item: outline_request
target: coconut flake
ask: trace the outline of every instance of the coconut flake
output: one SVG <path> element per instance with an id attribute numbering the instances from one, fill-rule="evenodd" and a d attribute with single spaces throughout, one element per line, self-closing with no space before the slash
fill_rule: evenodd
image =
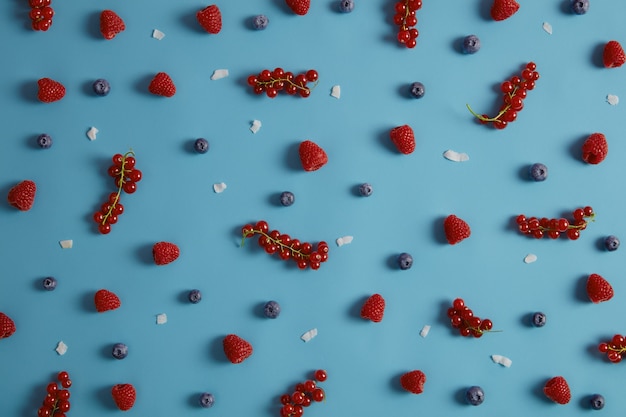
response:
<path id="1" fill-rule="evenodd" d="M 493 362 L 501 365 L 508 368 L 512 365 L 512 360 L 504 356 L 495 354 L 490 356 Z"/>
<path id="2" fill-rule="evenodd" d="M 341 93 L 341 89 L 339 85 L 336 85 L 331 88 L 331 92 L 330 95 L 335 98 L 338 99 L 340 99 Z"/>
<path id="3" fill-rule="evenodd" d="M 552 26 L 550 23 L 546 22 L 544 22 L 542 26 L 544 31 L 549 34 L 551 35 L 553 33 Z"/>
<path id="4" fill-rule="evenodd" d="M 607 104 L 613 105 L 613 106 L 618 104 L 619 102 L 619 97 L 616 95 L 608 94 L 606 100 L 609 103 Z"/>
<path id="5" fill-rule="evenodd" d="M 96 140 L 96 136 L 99 132 L 99 130 L 95 127 L 91 126 L 93 127 L 90 127 L 86 134 L 89 139 L 89 140 L 93 141 Z"/>
<path id="6" fill-rule="evenodd" d="M 63 341 L 59 341 L 55 349 L 55 350 L 58 354 L 59 355 L 63 355 L 67 352 L 68 348 L 68 347 Z"/>
<path id="7" fill-rule="evenodd" d="M 163 324 L 167 323 L 167 316 L 165 313 L 161 313 L 161 314 L 156 315 L 156 324 L 160 325 Z"/>
<path id="8" fill-rule="evenodd" d="M 71 249 L 73 246 L 73 240 L 62 240 L 58 242 L 60 243 L 61 248 L 66 249 Z"/>
<path id="9" fill-rule="evenodd" d="M 529 254 L 524 258 L 524 262 L 528 264 L 531 263 L 535 262 L 537 260 L 537 256 L 534 254 Z"/>
<path id="10" fill-rule="evenodd" d="M 304 342 L 308 342 L 312 339 L 317 336 L 318 330 L 317 332 L 317 328 L 314 328 L 304 333 L 301 337 L 301 338 Z"/>
<path id="11" fill-rule="evenodd" d="M 222 193 L 227 187 L 227 185 L 223 182 L 219 183 L 215 183 L 213 186 L 213 189 L 215 193 Z"/>
<path id="12" fill-rule="evenodd" d="M 337 239 L 336 238 L 336 243 L 339 247 L 352 242 L 353 238 L 353 236 L 345 236 Z"/>
<path id="13" fill-rule="evenodd" d="M 419 334 L 420 334 L 421 337 L 425 338 L 428 334 L 431 328 L 431 326 L 429 325 L 424 325 Z"/>
<path id="14" fill-rule="evenodd" d="M 165 37 L 165 34 L 161 31 L 157 29 L 153 29 L 152 36 L 154 39 L 161 40 Z"/>
<path id="15" fill-rule="evenodd" d="M 227 69 L 217 69 L 216 71 L 215 69 L 211 77 L 211 80 L 216 80 L 224 78 L 229 76 L 229 70 Z"/>
<path id="16" fill-rule="evenodd" d="M 465 153 L 460 153 L 452 150 L 448 150 L 443 153 L 444 158 L 454 162 L 464 162 L 469 160 L 469 156 Z"/>
<path id="17" fill-rule="evenodd" d="M 255 134 L 259 131 L 262 126 L 262 125 L 261 121 L 257 120 L 253 120 L 250 128 L 251 132 Z"/>

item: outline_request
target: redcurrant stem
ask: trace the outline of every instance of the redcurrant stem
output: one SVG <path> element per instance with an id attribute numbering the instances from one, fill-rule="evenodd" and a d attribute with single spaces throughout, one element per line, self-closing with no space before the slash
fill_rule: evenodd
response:
<path id="1" fill-rule="evenodd" d="M 410 12 L 409 5 L 409 0 L 405 0 L 404 2 L 405 6 L 405 10 L 404 14 L 403 23 L 401 27 L 401 30 L 408 30 L 409 28 L 406 24 L 406 20 L 408 17 Z"/>
<path id="2" fill-rule="evenodd" d="M 118 182 L 118 190 L 114 201 L 111 206 L 107 212 L 104 216 L 101 224 L 104 225 L 109 216 L 112 214 L 113 210 L 116 206 L 120 198 L 124 182 L 123 180 L 124 176 L 126 159 L 129 156 L 135 156 L 134 151 L 133 153 L 132 148 L 130 151 L 126 152 L 123 156 L 120 175 L 120 179 Z"/>
<path id="3" fill-rule="evenodd" d="M 508 104 L 495 116 L 491 118 L 488 118 L 476 113 L 472 109 L 469 104 L 465 104 L 468 109 L 475 117 L 484 122 L 492 122 L 499 121 L 501 116 L 505 113 L 511 108 L 511 104 Z M 515 86 L 512 92 L 508 93 L 509 99 L 513 97 L 515 94 L 519 86 Z"/>
<path id="4" fill-rule="evenodd" d="M 272 78 L 268 81 L 258 81 L 256 82 L 260 85 L 267 85 L 272 86 L 273 83 L 279 81 L 287 82 L 298 89 L 311 91 L 312 90 L 316 87 L 319 81 L 320 80 L 315 81 L 312 87 L 301 86 L 286 78 Z"/>
<path id="5" fill-rule="evenodd" d="M 276 239 L 273 238 L 269 235 L 262 231 L 252 229 L 254 230 L 247 231 L 243 233 L 242 241 L 241 246 L 243 247 L 245 243 L 246 238 L 255 234 L 256 233 L 260 234 L 264 236 L 269 240 L 275 244 L 279 245 L 281 249 L 286 249 L 290 251 L 292 255 L 295 253 L 300 255 L 303 259 L 307 259 L 311 256 L 309 254 L 305 254 L 299 250 L 295 250 L 289 246 Z"/>

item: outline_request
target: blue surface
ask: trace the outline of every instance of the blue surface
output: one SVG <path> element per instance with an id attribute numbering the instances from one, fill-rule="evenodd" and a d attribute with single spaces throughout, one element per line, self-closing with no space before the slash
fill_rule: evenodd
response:
<path id="1" fill-rule="evenodd" d="M 597 343 L 624 330 L 624 248 L 609 254 L 599 244 L 609 234 L 625 237 L 623 180 L 626 176 L 623 134 L 624 105 L 608 106 L 607 93 L 625 97 L 625 68 L 603 69 L 600 47 L 611 38 L 626 43 L 626 1 L 592 1 L 588 15 L 569 14 L 566 1 L 523 2 L 517 15 L 501 23 L 489 20 L 489 0 L 426 1 L 418 14 L 419 43 L 413 51 L 396 45 L 392 1 L 358 1 L 352 14 L 338 13 L 335 0 L 314 1 L 308 16 L 294 16 L 280 0 L 219 1 L 224 23 L 222 33 L 210 36 L 199 29 L 193 14 L 205 5 L 194 1 L 54 2 L 54 24 L 48 33 L 29 30 L 27 1 L 5 1 L 0 6 L 0 106 L 2 113 L 0 152 L 0 186 L 4 196 L 15 183 L 30 178 L 39 186 L 34 207 L 26 213 L 0 204 L 1 255 L 0 310 L 15 319 L 17 333 L 0 341 L 0 386 L 6 416 L 35 416 L 48 381 L 60 370 L 68 370 L 73 380 L 70 415 L 105 416 L 119 414 L 110 397 L 110 386 L 128 381 L 138 389 L 137 404 L 127 415 L 184 415 L 279 416 L 278 397 L 319 367 L 328 370 L 327 401 L 307 409 L 307 416 L 451 415 L 572 416 L 588 415 L 587 397 L 597 391 L 607 398 L 603 415 L 617 415 L 626 405 L 622 385 L 624 364 L 612 365 L 594 350 Z M 239 248 L 239 230 L 243 224 L 260 219 L 298 239 L 331 243 L 330 260 L 317 271 L 301 271 L 260 251 L 255 243 Z M 532 59 L 541 75 L 516 122 L 501 132 L 474 123 L 464 104 L 488 113 L 500 99 L 496 87 Z M 133 149 L 144 176 L 135 194 L 122 196 L 126 210 L 108 236 L 100 236 L 90 217 L 113 189 L 106 172 L 112 154 Z M 515 231 L 511 219 L 518 214 L 555 217 L 590 204 L 598 215 L 577 242 L 528 239 Z M 321 80 L 309 99 L 255 97 L 245 83 L 248 75 L 279 66 L 297 72 L 317 68 Z M 477 339 L 461 338 L 450 329 L 444 311 L 454 298 L 462 296 L 478 316 L 489 317 L 500 332 Z M 299 167 L 297 144 L 309 138 L 327 150 L 330 162 L 318 172 L 306 173 Z M 580 161 L 580 141 L 593 132 L 604 132 L 609 142 L 609 157 L 596 167 Z M 241 365 L 229 364 L 221 349 L 221 337 L 234 332 L 254 345 L 254 354 Z M 584 280 L 591 272 L 603 275 L 615 288 L 615 299 L 595 306 L 585 298 Z M 454 247 L 442 242 L 442 218 L 453 213 L 469 222 L 473 236 Z M 418 146 L 411 156 L 400 155 L 388 143 L 388 129 L 408 122 L 414 128 Z M 547 378 L 562 374 L 570 384 L 573 401 L 564 407 L 548 402 L 540 391 Z M 109 42 L 100 38 L 97 17 L 103 8 L 113 8 L 125 21 L 128 29 Z M 45 105 L 36 101 L 36 81 L 44 76 L 63 82 L 68 92 L 62 101 Z M 382 323 L 365 322 L 357 316 L 364 297 L 379 292 L 388 304 Z M 180 259 L 160 268 L 151 262 L 151 246 L 158 241 L 172 241 L 181 247 Z M 149 79 L 160 70 L 171 74 L 178 94 L 168 99 L 147 93 Z M 417 368 L 428 375 L 424 393 L 416 397 L 399 388 L 399 375 Z M 101 287 L 116 292 L 123 302 L 120 310 L 96 314 L 92 295 Z M 548 165 L 550 177 L 543 183 L 529 182 L 523 172 L 535 161 Z M 479 36 L 483 48 L 474 55 L 461 55 L 458 42 L 471 32 Z M 463 403 L 464 389 L 480 384 L 487 398 L 479 408 Z M 260 307 L 271 298 L 280 302 L 283 312 L 276 320 L 263 319 Z M 113 90 L 101 98 L 88 91 L 96 78 L 108 78 Z M 411 252 L 416 263 L 406 272 L 392 266 L 400 252 Z M 537 310 L 546 312 L 549 321 L 544 328 L 530 328 L 526 318 Z M 407 97 L 407 86 L 414 81 L 424 82 L 427 94 L 418 101 Z M 469 153 L 470 161 L 458 165 L 441 157 L 446 149 Z M 252 31 L 249 19 L 262 12 L 271 19 L 266 31 Z M 197 407 L 198 394 L 210 390 L 217 400 L 211 411 Z M 191 146 L 196 137 L 206 137 L 212 146 L 206 155 L 195 154 Z M 129 356 L 120 362 L 109 355 L 115 342 L 128 344 Z M 37 149 L 34 138 L 45 131 L 54 138 L 52 149 Z M 280 207 L 277 195 L 287 189 L 297 196 L 293 207 Z M 48 293 L 39 288 L 42 277 L 56 276 L 58 289 Z M 188 289 L 201 289 L 204 299 L 196 306 L 184 300 Z M 489 355 L 502 354 L 514 360 L 510 369 L 493 364 Z M 374 185 L 373 196 L 360 198 L 354 189 L 364 181 Z M 210 81 L 210 74 L 221 67 L 231 70 L 228 79 Z M 315 326 L 320 334 L 307 344 L 300 335 Z M 353 234 L 352 244 L 337 248 L 335 238 Z M 61 339 L 70 347 L 61 357 L 53 349 Z M 256 136 L 248 129 L 254 118 L 264 122 Z M 101 130 L 94 142 L 84 134 L 91 125 Z M 74 248 L 62 251 L 58 241 L 73 238 Z M 341 100 L 329 96 L 332 85 L 341 85 Z M 214 194 L 212 183 L 226 182 L 226 192 Z M 155 27 L 167 35 L 161 42 L 150 37 Z M 418 331 L 426 324 L 433 326 L 427 338 L 421 338 Z M 168 314 L 166 325 L 154 324 L 158 313 Z M 522 262 L 529 252 L 539 257 L 533 265 Z M 543 21 L 553 25 L 552 36 L 542 30 Z"/>

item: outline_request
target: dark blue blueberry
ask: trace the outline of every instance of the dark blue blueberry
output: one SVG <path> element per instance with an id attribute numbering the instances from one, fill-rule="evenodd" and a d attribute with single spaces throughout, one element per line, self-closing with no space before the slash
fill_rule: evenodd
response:
<path id="1" fill-rule="evenodd" d="M 339 10 L 344 13 L 348 13 L 352 11 L 354 8 L 354 1 L 352 0 L 340 0 L 339 3 Z"/>
<path id="2" fill-rule="evenodd" d="M 544 164 L 540 163 L 535 163 L 530 166 L 529 171 L 530 177 L 535 181 L 543 181 L 547 178 L 548 174 L 548 169 Z"/>
<path id="3" fill-rule="evenodd" d="M 257 30 L 261 30 L 265 29 L 268 25 L 269 21 L 268 17 L 262 14 L 261 14 L 254 17 L 252 23 L 253 28 Z"/>
<path id="4" fill-rule="evenodd" d="M 484 392 L 482 388 L 478 386 L 472 386 L 467 389 L 466 394 L 466 399 L 468 403 L 472 405 L 477 406 L 483 403 L 484 399 Z"/>
<path id="5" fill-rule="evenodd" d="M 609 251 L 614 251 L 618 249 L 620 244 L 620 243 L 619 239 L 615 236 L 611 235 L 607 237 L 606 237 L 604 242 L 605 248 Z"/>
<path id="6" fill-rule="evenodd" d="M 417 98 L 422 98 L 425 94 L 425 87 L 423 83 L 419 82 L 413 82 L 410 86 L 410 93 L 412 97 Z"/>
<path id="7" fill-rule="evenodd" d="M 589 0 L 572 0 L 571 5 L 571 9 L 573 13 L 579 15 L 586 14 L 589 8 Z"/>
<path id="8" fill-rule="evenodd" d="M 98 79 L 94 81 L 92 85 L 94 93 L 99 96 L 105 96 L 109 94 L 110 90 L 110 86 L 109 82 L 105 79 Z"/>
<path id="9" fill-rule="evenodd" d="M 546 324 L 547 320 L 547 318 L 545 314 L 541 312 L 534 312 L 532 316 L 532 322 L 533 326 L 538 327 L 542 327 Z"/>
<path id="10" fill-rule="evenodd" d="M 591 408 L 595 410 L 599 410 L 603 408 L 605 404 L 605 399 L 602 395 L 598 394 L 595 394 L 590 397 L 590 404 Z"/>
<path id="11" fill-rule="evenodd" d="M 192 289 L 188 294 L 188 299 L 191 303 L 196 304 L 200 302 L 202 298 L 202 294 L 201 294 L 200 290 L 196 289 Z"/>
<path id="12" fill-rule="evenodd" d="M 57 280 L 53 277 L 47 277 L 43 279 L 42 284 L 44 289 L 48 291 L 51 291 L 55 289 L 57 285 Z"/>
<path id="13" fill-rule="evenodd" d="M 462 49 L 463 53 L 468 54 L 473 54 L 479 51 L 479 50 L 481 46 L 479 38 L 475 35 L 472 35 L 474 34 L 466 36 L 463 40 Z"/>
<path id="14" fill-rule="evenodd" d="M 194 143 L 194 148 L 196 152 L 203 154 L 208 152 L 209 148 L 209 144 L 207 140 L 203 138 L 198 138 Z"/>
<path id="15" fill-rule="evenodd" d="M 365 196 L 366 197 L 370 196 L 373 192 L 373 189 L 371 185 L 367 183 L 364 183 L 359 186 L 359 192 L 361 196 Z"/>
<path id="16" fill-rule="evenodd" d="M 128 346 L 123 343 L 116 343 L 112 348 L 112 356 L 116 359 L 120 360 L 125 358 L 128 354 Z"/>
<path id="17" fill-rule="evenodd" d="M 200 395 L 199 400 L 200 406 L 204 408 L 209 408 L 213 406 L 215 401 L 214 397 L 211 393 L 205 392 Z"/>
<path id="18" fill-rule="evenodd" d="M 281 193 L 280 197 L 280 201 L 281 205 L 287 207 L 287 206 L 291 206 L 295 201 L 295 197 L 293 193 L 288 191 L 285 191 Z"/>
<path id="19" fill-rule="evenodd" d="M 275 301 L 268 301 L 264 306 L 264 315 L 268 318 L 274 319 L 278 317 L 280 313 L 281 309 L 279 303 Z"/>
<path id="20" fill-rule="evenodd" d="M 40 134 L 37 138 L 37 143 L 40 148 L 45 149 L 46 149 L 51 147 L 53 142 L 51 137 L 47 134 Z"/>
<path id="21" fill-rule="evenodd" d="M 407 270 L 411 268 L 413 263 L 413 259 L 411 255 L 407 253 L 401 253 L 397 259 L 399 267 L 402 270 Z"/>

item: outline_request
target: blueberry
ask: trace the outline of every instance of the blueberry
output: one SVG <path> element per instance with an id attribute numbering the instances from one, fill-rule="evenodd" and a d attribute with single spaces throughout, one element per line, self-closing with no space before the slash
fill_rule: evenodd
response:
<path id="1" fill-rule="evenodd" d="M 615 236 L 611 235 L 607 237 L 606 237 L 604 241 L 604 245 L 607 251 L 614 251 L 618 249 L 620 242 L 618 238 Z"/>
<path id="2" fill-rule="evenodd" d="M 269 21 L 268 17 L 262 14 L 261 14 L 254 17 L 252 23 L 253 28 L 257 30 L 261 30 L 265 29 L 268 25 Z"/>
<path id="3" fill-rule="evenodd" d="M 274 319 L 278 317 L 280 313 L 281 309 L 279 303 L 275 301 L 268 301 L 264 306 L 264 315 L 268 318 Z"/>
<path id="4" fill-rule="evenodd" d="M 110 85 L 108 81 L 104 79 L 98 79 L 94 81 L 92 85 L 94 93 L 99 96 L 105 96 L 109 94 L 110 90 Z"/>
<path id="5" fill-rule="evenodd" d="M 194 148 L 196 152 L 203 154 L 208 152 L 209 148 L 209 144 L 207 140 L 203 138 L 198 138 L 194 143 Z"/>
<path id="6" fill-rule="evenodd" d="M 542 327 L 546 324 L 547 318 L 545 314 L 541 312 L 535 312 L 532 316 L 532 323 L 534 327 Z"/>
<path id="7" fill-rule="evenodd" d="M 213 406 L 215 401 L 214 397 L 211 393 L 205 392 L 200 395 L 199 400 L 201 407 L 205 408 L 209 408 Z"/>
<path id="8" fill-rule="evenodd" d="M 295 197 L 293 193 L 288 191 L 285 191 L 281 193 L 280 197 L 280 201 L 281 205 L 287 207 L 287 206 L 291 206 L 295 201 Z"/>
<path id="9" fill-rule="evenodd" d="M 403 253 L 401 254 L 400 254 L 397 260 L 399 266 L 401 270 L 407 270 L 411 268 L 413 263 L 413 259 L 411 255 L 407 253 Z"/>
<path id="10" fill-rule="evenodd" d="M 410 86 L 410 92 L 411 96 L 418 99 L 423 97 L 425 93 L 425 87 L 423 83 L 419 82 L 413 82 Z"/>
<path id="11" fill-rule="evenodd" d="M 55 289 L 57 285 L 57 280 L 53 277 L 47 277 L 43 279 L 42 284 L 44 289 L 48 291 L 51 291 Z"/>
<path id="12" fill-rule="evenodd" d="M 473 54 L 479 51 L 479 50 L 481 46 L 479 38 L 475 35 L 472 34 L 467 36 L 463 39 L 462 48 L 463 53 L 468 54 Z"/>
<path id="13" fill-rule="evenodd" d="M 538 182 L 543 181 L 547 178 L 548 174 L 548 169 L 544 164 L 540 163 L 535 163 L 530 166 L 529 171 L 530 176 L 533 180 Z"/>
<path id="14" fill-rule="evenodd" d="M 466 394 L 466 399 L 468 403 L 472 405 L 477 406 L 483 403 L 484 399 L 484 392 L 482 388 L 478 386 L 472 386 L 467 389 Z"/>
<path id="15" fill-rule="evenodd" d="M 354 1 L 352 0 L 340 0 L 339 3 L 339 10 L 344 13 L 348 13 L 352 11 L 354 8 Z"/>
<path id="16" fill-rule="evenodd" d="M 605 400 L 603 396 L 599 394 L 594 394 L 589 398 L 591 408 L 595 410 L 599 410 L 603 408 L 605 404 Z"/>
<path id="17" fill-rule="evenodd" d="M 367 183 L 364 183 L 359 186 L 359 192 L 361 196 L 365 196 L 366 197 L 370 196 L 373 192 L 373 189 L 371 185 Z"/>
<path id="18" fill-rule="evenodd" d="M 200 290 L 196 289 L 192 289 L 188 294 L 188 299 L 191 303 L 196 304 L 200 302 L 202 298 L 202 294 L 201 294 Z"/>
<path id="19" fill-rule="evenodd" d="M 571 9 L 573 13 L 579 15 L 586 14 L 589 8 L 589 0 L 572 0 L 571 3 Z"/>
<path id="20" fill-rule="evenodd" d="M 40 148 L 45 149 L 50 148 L 52 145 L 52 138 L 47 134 L 40 134 L 37 138 L 37 143 Z"/>
<path id="21" fill-rule="evenodd" d="M 116 359 L 120 360 L 125 358 L 128 354 L 128 346 L 123 343 L 116 343 L 112 348 L 112 356 Z"/>

